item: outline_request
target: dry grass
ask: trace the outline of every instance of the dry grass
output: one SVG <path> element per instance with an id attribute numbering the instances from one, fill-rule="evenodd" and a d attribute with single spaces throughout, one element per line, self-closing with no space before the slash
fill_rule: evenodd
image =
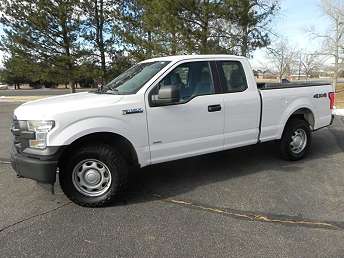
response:
<path id="1" fill-rule="evenodd" d="M 339 83 L 338 85 L 337 83 L 336 92 L 336 108 L 344 108 L 344 83 Z"/>
<path id="2" fill-rule="evenodd" d="M 0 96 L 0 103 L 5 102 L 26 102 L 40 99 L 50 97 L 52 96 Z"/>

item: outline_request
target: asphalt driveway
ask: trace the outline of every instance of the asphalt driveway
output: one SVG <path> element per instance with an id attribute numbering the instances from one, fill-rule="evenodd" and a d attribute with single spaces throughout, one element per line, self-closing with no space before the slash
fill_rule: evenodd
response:
<path id="1" fill-rule="evenodd" d="M 339 257 L 344 255 L 344 117 L 336 117 L 334 126 L 314 133 L 312 151 L 306 159 L 298 162 L 287 162 L 279 159 L 275 145 L 271 143 L 187 159 L 148 167 L 134 172 L 128 191 L 113 206 L 99 209 L 83 208 L 70 203 L 65 197 L 57 185 L 56 194 L 52 195 L 33 181 L 25 179 L 17 179 L 8 162 L 8 149 L 10 142 L 9 126 L 11 119 L 11 113 L 18 103 L 0 103 L 0 217 L 0 250 L 2 256 L 57 257 L 75 256 L 104 257 L 231 257 Z"/>

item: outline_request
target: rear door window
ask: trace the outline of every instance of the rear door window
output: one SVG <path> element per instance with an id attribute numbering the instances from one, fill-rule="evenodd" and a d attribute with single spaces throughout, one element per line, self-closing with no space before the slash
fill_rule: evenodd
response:
<path id="1" fill-rule="evenodd" d="M 246 76 L 242 66 L 240 62 L 238 61 L 218 61 L 217 64 L 221 81 L 224 89 L 224 92 L 228 93 L 245 91 L 247 89 L 247 85 Z"/>

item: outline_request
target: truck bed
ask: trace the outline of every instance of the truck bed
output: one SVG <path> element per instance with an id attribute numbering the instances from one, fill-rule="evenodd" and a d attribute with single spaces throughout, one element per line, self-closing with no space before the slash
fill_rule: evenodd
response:
<path id="1" fill-rule="evenodd" d="M 313 122 L 312 126 L 314 130 L 330 125 L 332 115 L 330 108 L 330 100 L 328 96 L 328 92 L 333 92 L 333 86 L 329 83 L 308 83 L 262 83 L 258 84 L 259 91 L 261 98 L 261 115 L 260 128 L 261 130 L 259 140 L 262 141 L 266 141 L 280 138 L 282 134 L 285 125 L 292 112 L 299 109 L 305 109 L 309 110 L 310 120 Z"/>

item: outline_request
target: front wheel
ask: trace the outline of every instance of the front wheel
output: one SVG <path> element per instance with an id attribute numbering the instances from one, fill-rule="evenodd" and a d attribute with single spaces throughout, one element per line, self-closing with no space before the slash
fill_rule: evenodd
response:
<path id="1" fill-rule="evenodd" d="M 311 130 L 309 124 L 305 120 L 299 119 L 293 119 L 287 123 L 280 142 L 280 149 L 281 155 L 283 159 L 288 160 L 294 161 L 302 159 L 308 152 L 310 148 L 312 139 Z"/>
<path id="2" fill-rule="evenodd" d="M 72 151 L 70 156 L 59 166 L 59 178 L 62 190 L 71 201 L 82 206 L 97 207 L 104 206 L 114 201 L 119 192 L 122 190 L 127 180 L 127 176 L 128 172 L 126 163 L 124 159 L 112 146 L 104 144 L 84 146 Z"/>

